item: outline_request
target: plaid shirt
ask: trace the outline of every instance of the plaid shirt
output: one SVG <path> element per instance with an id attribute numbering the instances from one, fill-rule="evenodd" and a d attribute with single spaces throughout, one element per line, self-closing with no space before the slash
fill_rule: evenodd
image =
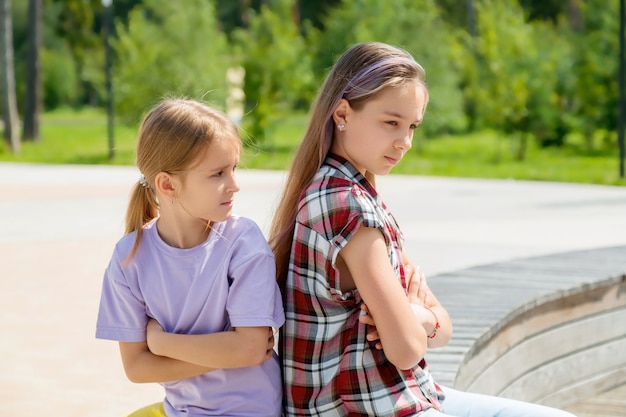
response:
<path id="1" fill-rule="evenodd" d="M 342 294 L 336 260 L 340 251 L 361 226 L 376 228 L 382 232 L 386 241 L 390 260 L 402 284 L 406 288 L 401 254 L 403 238 L 396 222 L 370 183 L 349 162 L 337 156 L 329 156 L 301 198 L 298 210 L 286 289 L 286 320 L 280 340 L 284 375 L 286 416 L 411 416 L 432 407 L 438 408 L 443 395 L 439 387 L 434 383 L 424 360 L 412 370 L 400 370 L 387 360 L 383 352 L 366 340 L 367 326 L 358 321 L 362 300 L 357 290 Z"/>

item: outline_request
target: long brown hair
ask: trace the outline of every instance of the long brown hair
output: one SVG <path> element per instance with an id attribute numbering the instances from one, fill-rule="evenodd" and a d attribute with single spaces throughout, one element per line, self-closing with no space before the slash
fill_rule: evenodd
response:
<path id="1" fill-rule="evenodd" d="M 154 185 L 155 176 L 160 172 L 177 173 L 189 168 L 198 160 L 199 156 L 204 155 L 213 141 L 218 138 L 227 138 L 241 142 L 240 138 L 235 124 L 222 112 L 204 103 L 192 99 L 170 98 L 160 102 L 145 115 L 139 130 L 136 151 L 136 164 L 142 176 L 132 189 L 126 214 L 125 234 L 136 232 L 135 243 L 127 261 L 133 257 L 142 239 L 144 226 L 158 216 L 159 204 Z"/>
<path id="2" fill-rule="evenodd" d="M 334 123 L 332 115 L 341 98 L 348 100 L 353 109 L 359 110 L 384 89 L 403 85 L 408 82 L 416 82 L 422 84 L 427 95 L 425 83 L 425 72 L 409 53 L 399 48 L 379 42 L 359 43 L 348 49 L 336 62 L 319 90 L 310 112 L 309 125 L 292 161 L 288 174 L 285 186 L 270 229 L 270 245 L 275 255 L 277 266 L 277 282 L 283 291 L 288 270 L 297 209 L 301 194 L 310 183 L 326 158 L 334 139 Z M 374 184 L 374 175 L 366 172 L 366 177 Z"/>

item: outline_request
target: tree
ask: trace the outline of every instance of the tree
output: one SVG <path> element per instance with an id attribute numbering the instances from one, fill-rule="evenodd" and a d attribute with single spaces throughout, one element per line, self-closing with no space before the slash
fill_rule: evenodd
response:
<path id="1" fill-rule="evenodd" d="M 251 11 L 249 29 L 234 32 L 235 42 L 239 49 L 245 71 L 244 89 L 248 114 L 249 130 L 252 140 L 258 143 L 264 142 L 270 127 L 269 119 L 292 109 L 301 101 L 308 104 L 313 95 L 314 87 L 310 57 L 298 26 L 299 21 L 294 18 L 295 5 L 293 0 L 274 0 L 268 5 L 263 5 L 259 14 Z"/>
<path id="2" fill-rule="evenodd" d="M 455 38 L 455 30 L 441 18 L 433 0 L 365 0 L 355 1 L 343 0 L 341 4 L 332 10 L 324 21 L 324 31 L 312 31 L 311 41 L 314 45 L 315 57 L 314 72 L 323 77 L 336 58 L 351 44 L 366 41 L 381 41 L 399 46 L 409 51 L 426 70 L 426 80 L 430 93 L 430 99 L 422 132 L 426 135 L 463 131 L 467 125 L 463 109 L 463 99 L 459 86 L 459 69 L 454 58 L 459 45 Z"/>
<path id="3" fill-rule="evenodd" d="M 221 28 L 229 37 L 236 28 L 248 27 L 248 9 L 253 8 L 252 0 L 239 0 L 235 1 L 231 0 L 216 0 L 216 7 L 217 17 L 220 24 Z"/>
<path id="4" fill-rule="evenodd" d="M 103 9 L 101 0 L 53 0 L 53 2 L 60 6 L 60 12 L 56 28 L 57 32 L 65 41 L 75 66 L 75 73 L 77 77 L 77 88 L 79 99 L 83 102 L 92 103 L 98 100 L 93 97 L 95 93 L 93 84 L 98 81 L 93 79 L 93 73 L 101 74 L 102 60 L 97 58 L 102 55 L 102 45 L 96 18 Z"/>
<path id="5" fill-rule="evenodd" d="M 563 115 L 567 105 L 563 97 L 570 79 L 569 74 L 571 66 L 568 43 L 546 21 L 527 22 L 520 6 L 516 0 L 481 0 L 475 2 L 477 13 L 477 35 L 466 39 L 468 47 L 472 52 L 465 61 L 465 95 L 475 119 L 476 126 L 494 128 L 518 140 L 516 157 L 521 160 L 525 158 L 528 138 L 537 138 L 542 145 L 561 142 L 564 134 L 569 128 Z M 496 150 L 496 162 L 501 158 L 501 147 Z"/>
<path id="6" fill-rule="evenodd" d="M 21 146 L 18 133 L 19 126 L 15 89 L 14 58 L 12 36 L 12 25 L 11 4 L 11 0 L 0 0 L 0 35 L 2 39 L 0 43 L 0 52 L 1 66 L 4 70 L 2 76 L 2 101 L 4 128 L 4 137 L 8 142 L 13 152 L 17 154 L 21 153 Z"/>
<path id="7" fill-rule="evenodd" d="M 28 13 L 28 43 L 26 65 L 26 94 L 24 111 L 23 130 L 23 140 L 39 141 L 39 117 L 41 110 L 41 79 L 40 52 L 42 41 L 42 0 L 29 0 Z"/>
<path id="8" fill-rule="evenodd" d="M 297 0 L 297 5 L 300 22 L 309 21 L 315 27 L 323 30 L 323 19 L 336 5 L 340 3 L 340 0 Z"/>
<path id="9" fill-rule="evenodd" d="M 605 141 L 615 136 L 617 131 L 618 103 L 619 39 L 619 9 L 618 2 L 604 2 L 600 0 L 586 0 L 581 6 L 583 20 L 580 31 L 574 34 L 572 40 L 577 47 L 573 49 L 574 59 L 574 64 L 571 69 L 575 76 L 575 85 L 571 92 L 571 98 L 579 129 L 583 132 L 589 151 L 594 147 L 594 137 L 596 133 L 603 133 Z"/>
<path id="10" fill-rule="evenodd" d="M 145 0 L 130 12 L 127 27 L 116 21 L 117 39 L 111 40 L 116 60 L 124 65 L 114 65 L 113 78 L 116 115 L 131 124 L 138 122 L 146 109 L 166 96 L 184 96 L 205 100 L 220 108 L 224 107 L 226 93 L 226 71 L 233 63 L 224 33 L 218 29 L 213 3 L 205 0 L 187 0 L 184 7 L 180 7 L 177 2 L 166 0 Z"/>

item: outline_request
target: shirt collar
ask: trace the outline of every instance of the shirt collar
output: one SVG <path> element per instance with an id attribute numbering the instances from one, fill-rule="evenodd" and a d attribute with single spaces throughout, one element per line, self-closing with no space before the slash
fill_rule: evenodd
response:
<path id="1" fill-rule="evenodd" d="M 367 178 L 365 177 L 345 158 L 336 154 L 329 152 L 324 163 L 325 164 L 336 169 L 346 176 L 348 179 L 357 183 L 371 194 L 371 195 L 376 197 L 378 194 L 376 190 Z"/>

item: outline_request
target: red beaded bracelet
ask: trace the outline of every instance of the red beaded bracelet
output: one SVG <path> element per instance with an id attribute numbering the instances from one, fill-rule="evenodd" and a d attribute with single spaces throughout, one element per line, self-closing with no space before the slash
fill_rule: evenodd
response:
<path id="1" fill-rule="evenodd" d="M 432 334 L 427 337 L 431 339 L 432 339 L 436 337 L 438 329 L 440 328 L 440 324 L 439 324 L 437 315 L 434 312 L 434 311 L 427 307 L 423 307 L 432 313 L 435 319 L 435 324 L 434 329 Z"/>

